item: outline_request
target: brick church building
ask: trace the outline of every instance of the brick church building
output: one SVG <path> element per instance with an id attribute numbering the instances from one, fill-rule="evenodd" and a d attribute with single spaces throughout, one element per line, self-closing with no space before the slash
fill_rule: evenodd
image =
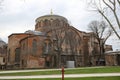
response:
<path id="1" fill-rule="evenodd" d="M 91 63 L 94 67 L 95 66 L 99 56 L 99 46 L 97 40 L 93 37 L 92 33 L 88 33 L 80 31 L 74 27 L 69 24 L 67 19 L 65 17 L 57 15 L 45 15 L 36 19 L 35 29 L 34 31 L 30 30 L 27 31 L 23 33 L 14 33 L 10 35 L 9 34 L 8 45 L 7 62 L 7 66 L 12 66 L 12 67 L 17 69 L 18 68 L 57 68 L 61 67 L 61 65 L 67 66 L 67 61 L 74 61 L 75 67 L 85 66 L 89 66 Z"/>

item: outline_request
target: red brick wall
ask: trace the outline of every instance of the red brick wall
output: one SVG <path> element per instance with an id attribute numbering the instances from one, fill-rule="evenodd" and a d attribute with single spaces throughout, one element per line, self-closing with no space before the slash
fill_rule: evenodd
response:
<path id="1" fill-rule="evenodd" d="M 29 56 L 27 62 L 27 68 L 44 68 L 45 66 L 45 59 L 43 58 L 31 56 Z"/>
<path id="2" fill-rule="evenodd" d="M 9 54 L 9 57 L 10 58 L 8 62 L 13 65 L 14 65 L 15 59 L 15 49 L 19 47 L 20 47 L 20 43 L 19 45 L 20 40 L 30 35 L 27 34 L 13 34 L 8 37 L 9 38 L 8 41 L 8 51 L 11 51 L 7 53 Z"/>

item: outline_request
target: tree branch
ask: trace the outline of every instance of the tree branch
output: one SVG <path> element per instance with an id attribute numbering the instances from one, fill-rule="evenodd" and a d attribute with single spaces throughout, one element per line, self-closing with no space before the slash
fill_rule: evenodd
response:
<path id="1" fill-rule="evenodd" d="M 103 43 L 104 45 L 107 40 L 112 34 L 111 30 L 108 34 L 108 36 L 104 39 Z"/>
<path id="2" fill-rule="evenodd" d="M 120 22 L 116 13 L 116 0 L 113 0 L 113 2 L 110 0 L 109 1 L 111 4 L 112 2 L 113 8 L 107 3 L 106 4 L 105 0 L 102 1 L 112 10 L 112 11 L 115 17 L 115 19 L 119 28 L 120 28 Z M 119 0 L 117 1 L 120 2 Z"/>
<path id="3" fill-rule="evenodd" d="M 114 2 L 111 1 L 111 0 L 108 1 L 114 5 Z M 114 0 L 115 1 L 115 0 Z"/>
<path id="4" fill-rule="evenodd" d="M 100 37 L 101 39 L 105 30 L 105 28 L 103 26 L 102 29 Z"/>
<path id="5" fill-rule="evenodd" d="M 114 9 L 104 0 L 103 0 L 104 4 L 108 7 L 113 11 Z"/>
<path id="6" fill-rule="evenodd" d="M 120 0 L 117 0 L 117 1 L 120 7 Z"/>
<path id="7" fill-rule="evenodd" d="M 109 24 L 110 26 L 113 30 L 119 39 L 120 39 L 120 36 L 117 32 L 114 27 L 111 23 L 109 19 L 106 17 L 102 11 L 98 10 L 98 11 L 105 19 Z"/>
<path id="8" fill-rule="evenodd" d="M 114 0 L 113 4 L 114 8 L 114 11 L 116 11 L 116 0 Z"/>
<path id="9" fill-rule="evenodd" d="M 114 15 L 117 22 L 117 24 L 120 30 L 120 22 L 116 13 L 117 12 L 113 12 Z"/>

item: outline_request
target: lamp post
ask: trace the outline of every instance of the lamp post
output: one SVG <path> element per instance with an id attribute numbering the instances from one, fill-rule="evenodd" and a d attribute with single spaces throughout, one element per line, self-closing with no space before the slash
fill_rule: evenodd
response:
<path id="1" fill-rule="evenodd" d="M 64 80 L 64 66 L 62 66 L 62 71 L 61 69 L 62 75 L 62 80 Z"/>

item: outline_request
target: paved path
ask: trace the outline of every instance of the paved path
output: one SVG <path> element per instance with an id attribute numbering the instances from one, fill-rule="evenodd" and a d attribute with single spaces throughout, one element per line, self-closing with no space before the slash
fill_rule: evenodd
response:
<path id="1" fill-rule="evenodd" d="M 70 78 L 83 77 L 98 77 L 111 76 L 120 76 L 120 73 L 96 73 L 92 74 L 67 74 L 66 73 L 65 78 Z M 24 79 L 37 78 L 61 78 L 61 75 L 38 75 L 36 76 L 0 76 L 0 79 Z"/>
<path id="2" fill-rule="evenodd" d="M 4 71 L 0 71 L 0 74 L 5 73 L 11 73 L 24 72 L 28 72 L 41 71 L 49 71 L 60 70 L 62 69 L 34 69 L 32 70 L 12 70 Z M 90 67 L 78 68 L 65 68 L 65 70 L 74 69 L 86 69 L 99 68 L 103 68 L 103 66 L 99 67 Z"/>
<path id="3" fill-rule="evenodd" d="M 65 74 L 65 78 L 70 78 L 83 77 L 96 77 L 109 76 L 120 76 L 120 73 L 94 73 L 92 74 Z M 59 75 L 39 75 L 25 76 L 0 76 L 0 79 L 3 79 L 1 80 L 6 79 L 21 79 L 25 80 L 23 79 L 37 78 L 61 78 L 61 74 Z M 24 72 L 28 72 L 41 71 L 49 71 L 60 70 L 62 69 L 37 69 L 35 70 L 14 70 L 4 71 L 0 71 L 0 74 L 5 73 L 11 73 Z M 81 69 L 94 68 L 104 68 L 102 67 L 86 67 L 84 68 L 75 68 L 76 69 Z M 65 69 L 65 70 L 69 70 L 67 69 L 69 68 Z M 71 69 L 75 69 L 73 68 L 71 68 Z"/>

